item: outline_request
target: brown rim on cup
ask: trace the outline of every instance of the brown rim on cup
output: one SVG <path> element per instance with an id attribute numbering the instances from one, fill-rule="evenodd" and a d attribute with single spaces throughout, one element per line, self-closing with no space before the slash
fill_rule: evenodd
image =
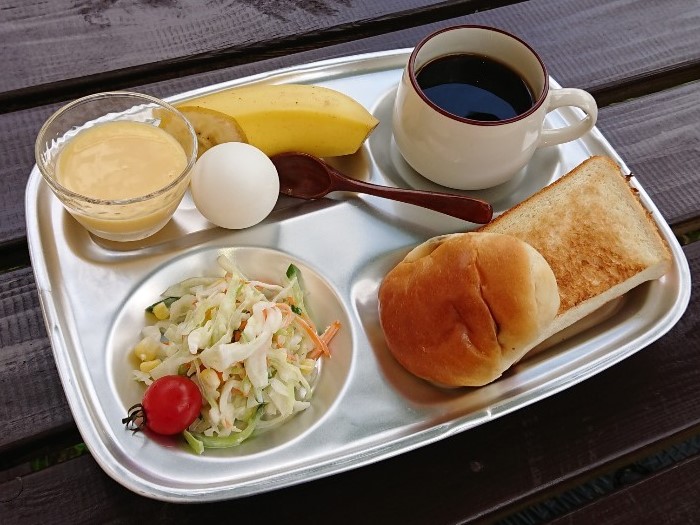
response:
<path id="1" fill-rule="evenodd" d="M 480 25 L 458 25 L 444 28 L 436 31 L 425 37 L 415 46 L 408 60 L 408 69 L 409 77 L 414 89 L 426 104 L 436 111 L 447 117 L 458 121 L 480 126 L 495 126 L 518 121 L 537 111 L 544 102 L 549 91 L 549 75 L 546 67 L 539 55 L 533 48 L 521 39 L 506 31 L 492 27 Z M 543 80 L 542 86 L 535 86 L 537 90 L 533 89 L 530 79 L 519 69 L 517 65 L 509 62 L 505 64 L 523 78 L 533 95 L 534 103 L 528 110 L 512 118 L 495 121 L 483 121 L 459 116 L 447 111 L 436 104 L 427 97 L 418 83 L 417 76 L 418 70 L 430 62 L 444 56 L 460 53 L 470 53 L 479 54 L 503 63 L 503 58 L 494 56 L 485 52 L 481 53 L 477 50 L 466 50 L 457 43 L 453 51 L 432 56 L 416 68 L 416 61 L 420 53 L 430 42 L 433 38 L 443 33 L 454 31 L 461 29 L 476 29 L 501 34 L 518 42 L 522 47 L 522 51 L 527 53 L 528 57 L 536 59 L 541 69 Z"/>

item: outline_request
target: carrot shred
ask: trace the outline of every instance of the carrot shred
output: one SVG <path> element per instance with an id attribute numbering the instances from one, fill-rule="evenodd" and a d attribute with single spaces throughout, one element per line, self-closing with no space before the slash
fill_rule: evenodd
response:
<path id="1" fill-rule="evenodd" d="M 307 356 L 314 359 L 321 355 L 330 356 L 330 352 L 325 342 L 319 337 L 314 328 L 309 325 L 302 317 L 297 315 L 296 320 L 308 334 L 314 344 L 314 349 Z"/>
<path id="2" fill-rule="evenodd" d="M 324 341 L 328 345 L 332 339 L 336 334 L 339 330 L 342 324 L 337 320 L 327 327 L 323 334 L 321 334 L 320 339 Z"/>
<path id="3" fill-rule="evenodd" d="M 276 306 L 280 308 L 285 314 L 285 316 L 289 316 L 300 325 L 309 336 L 314 344 L 314 349 L 307 355 L 314 360 L 321 355 L 330 356 L 330 351 L 328 347 L 328 343 L 339 329 L 341 325 L 339 321 L 334 321 L 321 336 L 318 335 L 312 321 L 301 315 L 294 312 L 287 303 L 276 303 Z"/>

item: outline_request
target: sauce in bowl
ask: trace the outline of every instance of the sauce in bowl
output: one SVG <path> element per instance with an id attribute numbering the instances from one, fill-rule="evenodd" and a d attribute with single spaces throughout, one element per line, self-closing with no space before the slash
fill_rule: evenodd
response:
<path id="1" fill-rule="evenodd" d="M 187 165 L 188 160 L 182 147 L 175 138 L 163 130 L 146 123 L 131 121 L 114 121 L 100 124 L 82 131 L 67 143 L 58 156 L 56 168 L 56 178 L 65 187 L 74 192 L 94 199 L 121 200 L 144 196 L 168 185 L 180 175 Z"/>
<path id="2" fill-rule="evenodd" d="M 61 108 L 48 119 L 39 132 L 35 146 L 35 155 L 37 166 L 45 181 L 67 211 L 94 236 L 113 241 L 134 241 L 149 237 L 165 226 L 174 213 L 187 190 L 197 153 L 197 137 L 190 123 L 178 110 L 161 100 L 144 94 L 125 92 L 105 92 L 80 98 Z"/>

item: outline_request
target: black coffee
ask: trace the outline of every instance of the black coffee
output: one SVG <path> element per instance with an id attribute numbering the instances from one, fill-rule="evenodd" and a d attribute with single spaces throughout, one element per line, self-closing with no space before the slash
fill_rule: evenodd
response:
<path id="1" fill-rule="evenodd" d="M 435 104 L 446 111 L 457 116 L 480 121 L 497 121 L 513 118 L 529 110 L 534 104 L 534 99 L 530 89 L 524 80 L 515 72 L 503 64 L 484 56 L 472 54 L 455 54 L 438 58 L 426 64 L 418 71 L 417 82 L 427 97 Z"/>

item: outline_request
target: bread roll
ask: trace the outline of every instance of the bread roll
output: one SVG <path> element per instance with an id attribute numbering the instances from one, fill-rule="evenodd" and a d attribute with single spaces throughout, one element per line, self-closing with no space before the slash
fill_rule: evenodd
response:
<path id="1" fill-rule="evenodd" d="M 419 245 L 385 276 L 378 293 L 380 321 L 389 350 L 406 369 L 424 379 L 444 386 L 481 386 L 494 380 L 523 356 L 540 334 L 553 320 L 559 308 L 559 295 L 556 279 L 546 260 L 530 245 L 514 237 L 501 234 L 472 232 L 437 237 Z"/>

